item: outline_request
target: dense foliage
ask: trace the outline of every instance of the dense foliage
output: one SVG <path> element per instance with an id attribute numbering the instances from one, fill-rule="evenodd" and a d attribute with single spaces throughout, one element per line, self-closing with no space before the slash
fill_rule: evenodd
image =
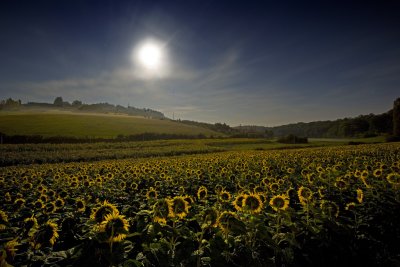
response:
<path id="1" fill-rule="evenodd" d="M 400 143 L 388 144 L 306 149 L 300 150 L 231 152 L 166 158 L 108 161 L 93 163 L 73 163 L 0 168 L 1 197 L 0 216 L 0 262 L 4 264 L 38 266 L 179 266 L 386 266 L 399 264 L 400 247 L 395 245 L 400 235 L 400 213 Z"/>

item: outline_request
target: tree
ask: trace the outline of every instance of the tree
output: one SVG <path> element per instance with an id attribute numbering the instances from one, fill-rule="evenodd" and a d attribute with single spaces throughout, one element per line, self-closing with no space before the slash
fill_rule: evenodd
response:
<path id="1" fill-rule="evenodd" d="M 400 98 L 399 98 L 394 101 L 393 112 L 393 135 L 395 136 L 399 136 L 400 138 Z"/>
<path id="2" fill-rule="evenodd" d="M 56 97 L 53 104 L 55 106 L 59 106 L 59 107 L 63 106 L 63 101 L 62 97 Z"/>
<path id="3" fill-rule="evenodd" d="M 82 104 L 82 102 L 78 100 L 74 100 L 72 103 L 72 106 L 81 106 Z"/>

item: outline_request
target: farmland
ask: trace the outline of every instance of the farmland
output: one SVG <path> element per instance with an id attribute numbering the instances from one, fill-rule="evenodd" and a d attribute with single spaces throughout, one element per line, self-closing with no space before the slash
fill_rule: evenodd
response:
<path id="1" fill-rule="evenodd" d="M 0 238 L 3 250 L 1 260 L 13 265 L 52 266 L 84 266 L 90 264 L 98 266 L 246 266 L 361 266 L 393 266 L 399 263 L 400 249 L 395 244 L 400 233 L 399 219 L 400 195 L 400 143 L 295 148 L 288 150 L 262 150 L 272 145 L 264 140 L 202 140 L 139 142 L 137 151 L 151 151 L 149 157 L 129 155 L 120 159 L 105 159 L 98 155 L 90 159 L 90 146 L 123 146 L 123 144 L 84 144 L 59 150 L 59 145 L 52 152 L 50 144 L 8 146 L 12 154 L 19 147 L 27 159 L 43 158 L 46 154 L 59 153 L 60 159 L 78 154 L 84 162 L 8 166 L 0 169 L 1 198 Z M 186 150 L 179 156 L 159 152 L 186 145 Z M 201 154 L 188 152 L 190 147 L 194 147 L 196 141 Z"/>
<path id="2" fill-rule="evenodd" d="M 0 132 L 9 135 L 39 135 L 45 137 L 59 136 L 81 138 L 114 138 L 120 135 L 133 135 L 145 133 L 153 133 L 172 134 L 194 136 L 201 134 L 205 136 L 221 136 L 221 134 L 208 129 L 184 124 L 174 121 L 168 120 L 154 119 L 116 114 L 82 113 L 49 110 L 51 111 L 32 111 L 28 112 L 18 111 L 0 112 Z"/>

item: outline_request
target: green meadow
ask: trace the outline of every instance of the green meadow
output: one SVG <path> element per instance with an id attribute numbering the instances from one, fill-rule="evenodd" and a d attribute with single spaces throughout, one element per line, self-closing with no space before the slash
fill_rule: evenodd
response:
<path id="1" fill-rule="evenodd" d="M 93 114 L 62 112 L 57 113 L 39 112 L 35 113 L 19 112 L 0 112 L 0 132 L 9 135 L 40 135 L 44 137 L 59 136 L 83 138 L 114 138 L 119 135 L 133 135 L 145 133 L 170 134 L 174 134 L 194 136 L 201 134 L 207 136 L 220 136 L 221 134 L 208 129 L 190 125 L 186 125 L 181 123 L 169 120 L 163 120 L 123 115 L 107 114 Z"/>

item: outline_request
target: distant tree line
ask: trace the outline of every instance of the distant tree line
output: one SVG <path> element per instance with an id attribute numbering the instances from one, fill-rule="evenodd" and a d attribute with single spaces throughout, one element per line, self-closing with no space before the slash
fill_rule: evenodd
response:
<path id="1" fill-rule="evenodd" d="M 395 119 L 399 120 L 400 112 L 400 108 L 395 115 L 393 109 L 378 115 L 371 114 L 367 115 L 361 115 L 355 118 L 347 118 L 330 121 L 318 121 L 307 123 L 302 122 L 273 127 L 253 126 L 242 126 L 236 127 L 234 128 L 243 134 L 248 133 L 256 134 L 256 133 L 264 135 L 264 137 L 286 137 L 290 135 L 293 135 L 301 137 L 326 138 L 360 137 L 371 137 L 381 135 L 390 135 L 394 133 L 394 123 Z M 399 133 L 396 135 L 400 135 L 400 125 L 399 128 Z"/>
<path id="2" fill-rule="evenodd" d="M 12 98 L 8 98 L 8 99 L 0 101 L 0 110 L 3 109 L 16 109 L 20 107 L 21 105 L 21 100 L 13 100 Z"/>
<path id="3" fill-rule="evenodd" d="M 114 105 L 107 103 L 86 104 L 79 100 L 75 100 L 71 103 L 64 101 L 62 97 L 56 97 L 53 103 L 45 103 L 29 102 L 26 104 L 22 104 L 20 100 L 14 100 L 10 98 L 9 99 L 0 101 L 0 109 L 7 110 L 12 110 L 24 108 L 53 108 L 76 111 L 83 112 L 106 113 L 117 113 L 130 115 L 137 116 L 141 116 L 151 118 L 163 119 L 165 118 L 164 114 L 158 111 L 146 108 L 142 109 L 130 106 L 126 107 L 119 105 Z"/>

